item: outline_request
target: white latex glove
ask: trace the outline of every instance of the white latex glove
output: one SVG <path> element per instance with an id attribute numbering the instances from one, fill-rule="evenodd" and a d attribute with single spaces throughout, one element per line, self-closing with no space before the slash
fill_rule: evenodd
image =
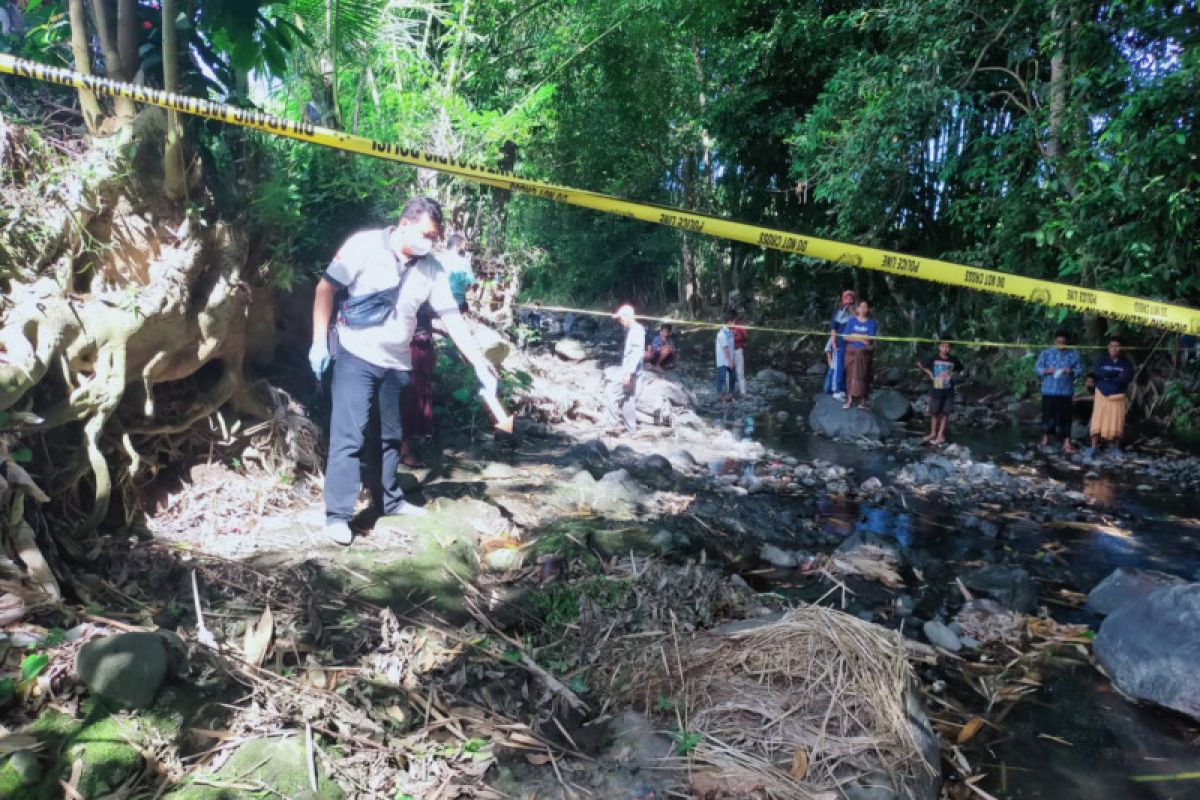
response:
<path id="1" fill-rule="evenodd" d="M 319 382 L 330 364 L 330 356 L 328 345 L 322 342 L 318 342 L 313 344 L 309 351 L 308 358 L 310 366 L 316 380 Z"/>
<path id="2" fill-rule="evenodd" d="M 1056 369 L 1053 375 L 1054 378 L 1061 378 L 1065 372 L 1065 369 L 1061 368 Z"/>

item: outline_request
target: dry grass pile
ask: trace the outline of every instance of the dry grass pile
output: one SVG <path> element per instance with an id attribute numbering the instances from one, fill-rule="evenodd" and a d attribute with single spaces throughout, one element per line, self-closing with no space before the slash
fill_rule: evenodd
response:
<path id="1" fill-rule="evenodd" d="M 918 732 L 910 721 L 909 695 L 914 679 L 899 635 L 835 610 L 809 605 L 789 612 L 776 622 L 725 635 L 701 635 L 682 641 L 665 636 L 654 646 L 630 653 L 624 676 L 625 700 L 652 712 L 674 705 L 680 748 L 691 762 L 692 794 L 703 797 L 840 798 L 839 788 L 859 778 L 889 776 L 906 797 L 908 784 L 928 782 L 936 769 L 923 758 Z"/>

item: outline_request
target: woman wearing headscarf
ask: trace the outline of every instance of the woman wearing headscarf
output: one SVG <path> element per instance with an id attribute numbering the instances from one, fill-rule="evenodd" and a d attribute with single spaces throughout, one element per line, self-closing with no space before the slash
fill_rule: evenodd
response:
<path id="1" fill-rule="evenodd" d="M 845 343 L 840 337 L 843 326 L 854 317 L 854 309 L 856 301 L 856 296 L 853 290 L 847 289 L 842 292 L 838 305 L 833 314 L 830 324 L 830 338 L 829 342 L 832 354 L 832 360 L 830 366 L 832 377 L 828 383 L 831 395 L 837 399 L 845 399 L 846 387 L 846 364 L 845 360 L 846 350 Z"/>
<path id="2" fill-rule="evenodd" d="M 866 408 L 871 386 L 875 343 L 874 337 L 878 335 L 877 321 L 871 317 L 870 305 L 865 299 L 857 304 L 855 316 L 842 326 L 842 337 L 845 344 L 845 353 L 847 396 L 843 408 L 849 409 L 856 401 L 860 408 Z"/>

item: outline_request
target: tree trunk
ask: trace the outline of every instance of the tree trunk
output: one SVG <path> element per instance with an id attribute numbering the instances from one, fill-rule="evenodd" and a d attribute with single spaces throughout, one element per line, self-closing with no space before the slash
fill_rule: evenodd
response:
<path id="1" fill-rule="evenodd" d="M 84 75 L 92 75 L 84 0 L 69 0 L 69 13 L 71 36 L 71 46 L 76 71 Z M 96 96 L 89 90 L 79 88 L 78 93 L 81 108 L 87 128 L 93 135 L 98 130 L 103 114 Z"/>
<path id="2" fill-rule="evenodd" d="M 493 212 L 493 222 L 488 242 L 487 253 L 490 259 L 498 258 L 505 248 L 506 244 L 507 222 L 507 208 L 512 196 L 511 191 L 492 187 L 491 193 Z M 501 156 L 499 167 L 502 172 L 510 172 L 514 169 L 517 155 L 517 145 L 509 139 L 501 147 Z"/>
<path id="3" fill-rule="evenodd" d="M 729 295 L 728 275 L 729 267 L 729 254 L 727 249 L 716 260 L 717 264 L 718 280 L 721 308 L 722 312 L 728 309 Z"/>
<path id="4" fill-rule="evenodd" d="M 106 73 L 112 80 L 125 81 L 129 79 L 123 72 L 120 52 L 116 45 L 116 38 L 113 31 L 111 9 L 108 4 L 109 0 L 92 0 L 91 5 L 94 23 L 104 56 Z M 131 99 L 123 97 L 115 97 L 114 102 L 118 124 L 121 129 L 129 129 L 136 114 L 136 107 Z"/>
<path id="5" fill-rule="evenodd" d="M 118 0 L 118 10 L 117 19 L 118 33 L 117 42 L 119 53 L 121 70 L 125 80 L 132 82 L 136 81 L 140 63 L 138 47 L 137 0 Z"/>
<path id="6" fill-rule="evenodd" d="M 1078 194 L 1078 183 L 1069 162 L 1068 127 L 1068 106 L 1070 85 L 1072 78 L 1068 57 L 1073 23 L 1068 11 L 1064 10 L 1059 2 L 1051 9 L 1051 23 L 1053 31 L 1053 50 L 1050 63 L 1048 134 L 1043 148 L 1043 154 L 1066 190 L 1073 196 Z"/>
<path id="7" fill-rule="evenodd" d="M 163 154 L 164 184 L 164 194 L 173 201 L 178 201 L 186 195 L 186 167 L 184 160 L 182 133 L 177 112 L 168 109 L 167 116 L 168 120 L 166 138 Z M 162 0 L 162 49 L 164 89 L 168 92 L 176 92 L 178 87 L 178 60 L 176 22 L 178 15 L 177 0 Z"/>
<path id="8" fill-rule="evenodd" d="M 330 78 L 328 86 L 328 94 L 330 102 L 330 111 L 338 129 L 343 130 L 344 126 L 339 101 L 338 53 L 337 48 L 340 41 L 339 18 L 337 11 L 337 0 L 326 0 L 326 15 L 327 41 L 330 69 Z"/>
<path id="9" fill-rule="evenodd" d="M 695 314 L 697 310 L 698 293 L 695 289 L 698 269 L 689 234 L 681 232 L 679 291 L 680 303 L 690 314 Z M 691 209 L 694 202 L 695 188 L 698 179 L 695 155 L 689 152 L 683 159 L 683 172 L 682 179 L 684 208 Z"/>
<path id="10" fill-rule="evenodd" d="M 688 313 L 695 313 L 694 281 L 695 267 L 689 236 L 685 233 L 681 235 L 680 259 L 679 302 Z"/>

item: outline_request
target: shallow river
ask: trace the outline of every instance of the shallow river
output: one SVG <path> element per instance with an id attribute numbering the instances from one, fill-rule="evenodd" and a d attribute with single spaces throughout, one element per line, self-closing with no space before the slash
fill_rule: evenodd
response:
<path id="1" fill-rule="evenodd" d="M 1200 798 L 1200 726 L 1185 717 L 1125 700 L 1094 666 L 1068 663 L 1047 666 L 1041 675 L 1042 689 L 1016 703 L 996 730 L 989 730 L 966 751 L 972 764 L 989 774 L 979 787 L 999 798 L 1130 800 L 1138 798 Z M 1137 492 L 1132 483 L 1109 477 L 1086 479 L 1081 471 L 1052 474 L 1111 509 L 1115 533 L 1010 526 L 1003 545 L 1030 554 L 1049 538 L 1065 547 L 1058 553 L 1077 589 L 1085 592 L 1117 567 L 1153 568 L 1192 578 L 1200 567 L 1200 511 L 1194 495 Z M 850 534 L 861 529 L 890 538 L 921 560 L 970 561 L 996 545 L 976 533 L 959 533 L 954 509 L 926 506 L 909 500 L 907 510 L 873 507 L 852 502 L 828 504 L 820 510 L 828 527 Z M 819 459 L 854 469 L 856 483 L 875 475 L 887 484 L 906 457 L 889 450 L 864 450 L 808 434 L 781 432 L 770 416 L 756 418 L 756 437 L 774 451 L 804 460 Z M 1015 428 L 986 432 L 957 432 L 956 439 L 970 448 L 976 460 L 1012 461 L 1008 455 L 1028 434 Z M 1099 616 L 1064 605 L 1049 605 L 1055 620 L 1099 626 Z M 796 591 L 784 576 L 757 585 L 811 601 L 811 591 Z M 960 694 L 956 699 L 986 718 L 983 698 Z M 1191 772 L 1191 778 L 1171 780 L 1146 779 Z M 789 408 L 793 415 L 807 412 L 803 405 Z M 937 611 L 918 604 L 917 615 Z"/>

